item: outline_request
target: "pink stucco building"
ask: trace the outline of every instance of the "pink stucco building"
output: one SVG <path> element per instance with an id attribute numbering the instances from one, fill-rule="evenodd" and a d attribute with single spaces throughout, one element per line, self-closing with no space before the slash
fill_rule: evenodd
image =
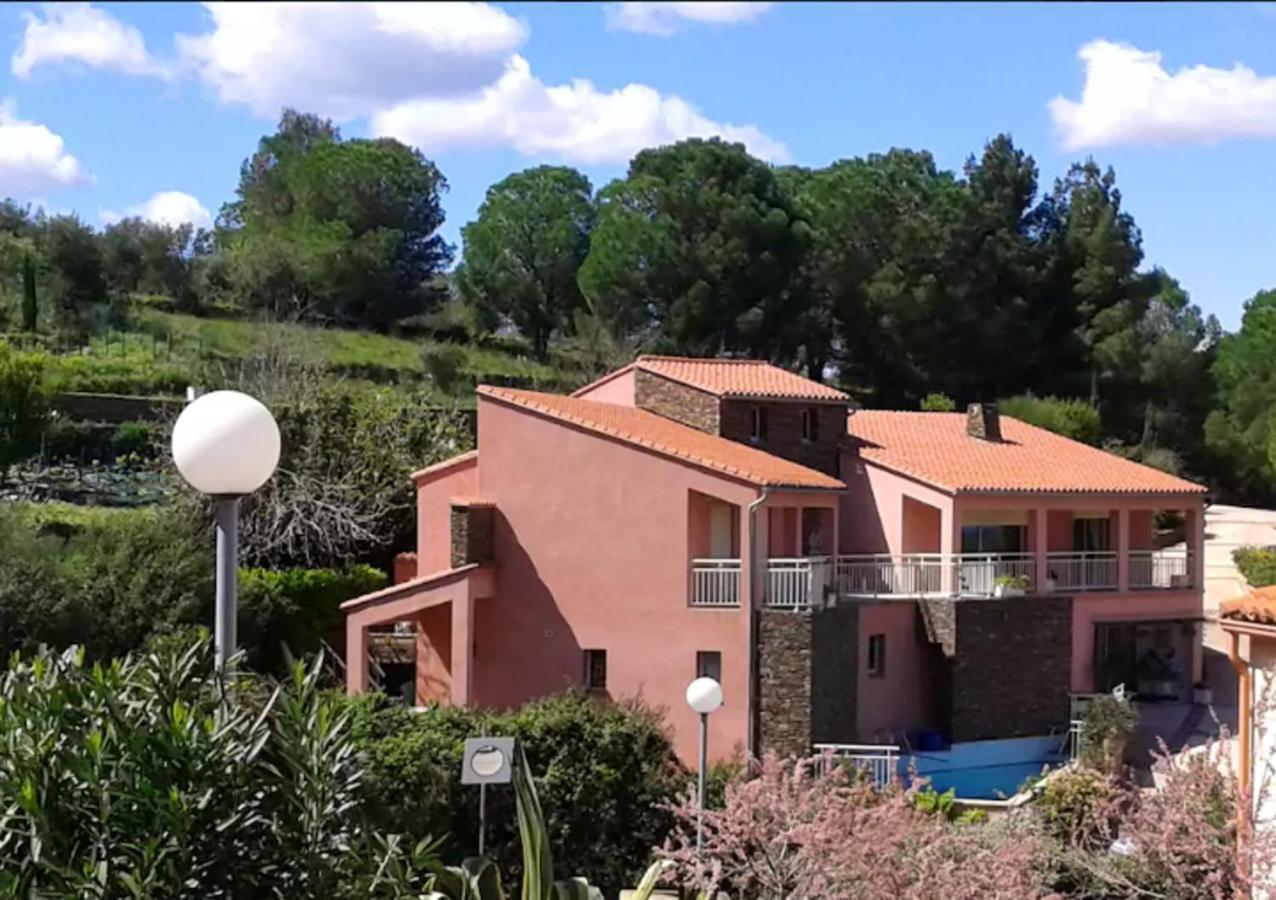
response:
<path id="1" fill-rule="evenodd" d="M 684 759 L 694 755 L 695 720 L 681 698 L 690 679 L 708 673 L 722 681 L 727 705 L 710 720 L 715 756 L 740 751 L 804 752 L 814 743 L 876 742 L 925 728 L 957 741 L 1047 733 L 1067 722 L 1069 695 L 1125 683 L 1146 694 L 1189 696 L 1200 673 L 1202 490 L 1199 486 L 974 406 L 967 413 L 851 412 L 845 394 L 759 361 L 643 357 L 568 397 L 495 387 L 478 388 L 478 449 L 416 473 L 419 527 L 415 558 L 403 557 L 393 587 L 346 603 L 349 690 L 367 690 L 369 632 L 408 622 L 416 635 L 416 700 L 504 707 L 575 686 L 616 698 L 635 695 L 665 710 Z"/>

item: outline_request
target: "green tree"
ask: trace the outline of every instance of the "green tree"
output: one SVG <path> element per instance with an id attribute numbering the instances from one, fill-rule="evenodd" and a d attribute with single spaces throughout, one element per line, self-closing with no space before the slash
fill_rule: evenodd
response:
<path id="1" fill-rule="evenodd" d="M 1102 428 L 1098 411 L 1086 401 L 1078 399 L 1063 399 L 1055 397 L 1036 397 L 1032 395 L 1021 395 L 1001 401 L 1000 406 L 1005 414 L 1080 442 L 1098 446 L 1102 438 Z"/>
<path id="2" fill-rule="evenodd" d="M 471 302 L 513 322 L 531 344 L 538 359 L 547 359 L 550 336 L 570 329 L 574 314 L 583 304 L 576 277 L 588 253 L 596 217 L 591 184 L 584 175 L 572 168 L 541 166 L 508 176 L 489 189 L 476 219 L 463 228 L 464 259 L 457 276 L 463 295 Z"/>
<path id="3" fill-rule="evenodd" d="M 50 359 L 43 353 L 17 351 L 0 339 L 0 485 L 6 481 L 8 466 L 31 455 L 38 447 L 48 417 L 47 373 Z"/>
<path id="4" fill-rule="evenodd" d="M 48 281 L 48 294 L 64 321 L 83 327 L 94 306 L 105 302 L 107 294 L 101 250 L 96 232 L 74 215 L 60 215 L 45 219 L 35 239 L 43 258 Z"/>
<path id="5" fill-rule="evenodd" d="M 600 194 L 599 223 L 593 234 L 589 255 L 580 271 L 580 284 L 592 311 L 602 316 L 618 335 L 637 335 L 650 345 L 700 355 L 736 353 L 787 361 L 797 356 L 805 293 L 795 289 L 807 230 L 772 169 L 748 154 L 742 145 L 693 138 L 667 147 L 641 151 L 632 161 L 626 178 L 609 184 Z"/>
<path id="6" fill-rule="evenodd" d="M 1239 499 L 1262 505 L 1271 504 L 1276 483 L 1276 289 L 1258 293 L 1246 303 L 1240 332 L 1223 337 L 1219 345 L 1217 361 L 1212 370 L 1218 386 L 1218 407 L 1208 415 L 1205 431 L 1207 445 L 1219 461 L 1219 475 L 1225 488 Z"/>
<path id="7" fill-rule="evenodd" d="M 285 110 L 278 133 L 263 138 L 257 154 L 242 166 L 238 200 L 222 210 L 228 277 L 236 295 L 244 305 L 280 316 L 302 316 L 385 329 L 398 319 L 421 312 L 443 298 L 433 281 L 450 261 L 452 249 L 437 233 L 444 220 L 440 197 L 447 183 L 435 166 L 415 150 L 391 139 L 343 141 L 331 123 Z"/>
<path id="8" fill-rule="evenodd" d="M 27 332 L 34 332 L 37 326 L 38 314 L 37 275 L 35 254 L 29 249 L 23 256 L 22 271 L 22 329 Z"/>

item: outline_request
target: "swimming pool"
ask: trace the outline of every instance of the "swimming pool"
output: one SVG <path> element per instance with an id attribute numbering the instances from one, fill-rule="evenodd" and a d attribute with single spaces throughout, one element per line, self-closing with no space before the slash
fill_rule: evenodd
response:
<path id="1" fill-rule="evenodd" d="M 900 776 L 907 779 L 913 774 L 930 779 L 931 786 L 940 793 L 952 788 L 957 797 L 975 800 L 1000 800 L 1013 796 L 1027 780 L 1041 774 L 1043 770 L 1063 764 L 1067 760 L 1059 754 L 1061 738 L 1056 736 L 970 742 L 952 745 L 948 749 L 905 756 L 900 759 Z"/>

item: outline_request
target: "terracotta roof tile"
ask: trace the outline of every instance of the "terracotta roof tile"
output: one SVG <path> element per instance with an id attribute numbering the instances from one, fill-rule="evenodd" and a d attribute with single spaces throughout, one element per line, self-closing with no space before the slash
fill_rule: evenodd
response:
<path id="1" fill-rule="evenodd" d="M 737 397 L 848 401 L 847 395 L 840 391 L 766 362 L 757 360 L 674 357 L 643 355 L 634 363 L 635 367 L 702 390 L 718 396 Z"/>
<path id="2" fill-rule="evenodd" d="M 967 435 L 965 413 L 908 412 L 861 410 L 849 417 L 848 430 L 863 459 L 952 492 L 1015 492 L 1048 493 L 1059 492 L 1203 494 L 1204 487 L 1003 415 L 1001 419 L 1002 442 L 989 442 Z"/>
<path id="3" fill-rule="evenodd" d="M 1250 594 L 1222 602 L 1219 607 L 1221 616 L 1225 619 L 1240 620 L 1263 625 L 1276 625 L 1276 586 L 1254 589 Z"/>
<path id="4" fill-rule="evenodd" d="M 754 448 L 691 428 L 642 409 L 552 394 L 480 385 L 479 396 L 507 403 L 699 466 L 729 475 L 762 486 L 842 489 L 846 485 L 833 477 Z"/>
<path id="5" fill-rule="evenodd" d="M 416 482 L 433 475 L 442 473 L 466 464 L 477 463 L 478 457 L 478 450 L 472 450 L 460 454 L 454 457 L 433 464 L 412 473 L 410 477 L 412 481 Z"/>

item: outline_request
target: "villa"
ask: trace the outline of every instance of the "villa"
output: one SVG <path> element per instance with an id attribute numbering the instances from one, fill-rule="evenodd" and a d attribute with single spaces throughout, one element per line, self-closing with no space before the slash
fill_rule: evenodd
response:
<path id="1" fill-rule="evenodd" d="M 370 636 L 397 624 L 415 634 L 415 701 L 506 707 L 573 686 L 611 698 L 636 696 L 666 711 L 681 757 L 694 759 L 697 721 L 682 699 L 687 682 L 706 673 L 721 681 L 727 704 L 710 718 L 712 753 L 807 753 L 816 744 L 896 743 L 926 734 L 953 743 L 1049 735 L 1068 729 L 1071 697 L 1124 684 L 1145 696 L 1188 698 L 1201 675 L 1203 487 L 1001 415 L 994 405 L 974 405 L 965 413 L 853 411 L 846 394 L 763 362 L 645 356 L 568 396 L 486 386 L 478 387 L 478 449 L 416 473 L 418 547 L 397 562 L 396 585 L 346 603 L 348 690 L 367 691 Z"/>

